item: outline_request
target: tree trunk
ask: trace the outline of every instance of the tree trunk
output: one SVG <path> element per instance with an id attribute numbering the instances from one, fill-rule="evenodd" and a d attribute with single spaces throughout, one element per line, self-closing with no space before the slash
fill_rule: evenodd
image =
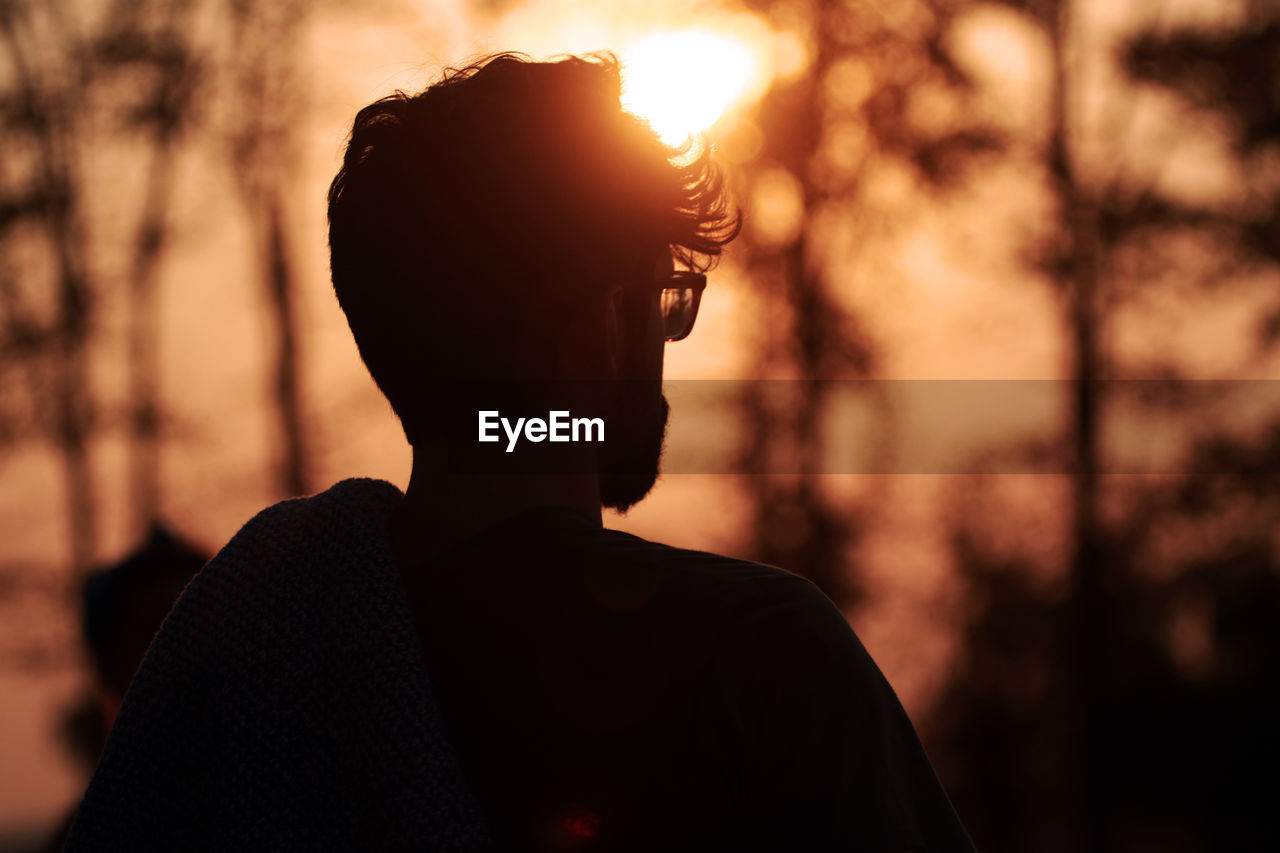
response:
<path id="1" fill-rule="evenodd" d="M 1098 219 L 1094 204 L 1073 159 L 1068 140 L 1072 122 L 1071 32 L 1073 4 L 1065 0 L 1048 16 L 1055 74 L 1049 164 L 1057 188 L 1064 239 L 1054 265 L 1066 293 L 1065 318 L 1071 349 L 1071 411 L 1068 440 L 1072 459 L 1072 533 L 1065 629 L 1070 652 L 1069 675 L 1075 697 L 1074 728 L 1064 754 L 1074 756 L 1073 798 L 1079 832 L 1078 849 L 1103 852 L 1109 847 L 1100 764 L 1103 757 L 1102 718 L 1106 690 L 1108 615 L 1103 586 L 1105 551 L 1099 511 L 1099 429 L 1103 370 L 1100 344 Z"/>
<path id="2" fill-rule="evenodd" d="M 157 289 L 159 265 L 166 229 L 164 212 L 168 204 L 173 158 L 172 141 L 162 135 L 155 143 L 130 279 L 129 367 L 130 413 L 129 427 L 130 455 L 131 526 L 134 538 L 141 537 L 158 514 L 160 498 L 159 454 L 159 432 L 160 410 L 157 351 L 158 321 Z"/>
<path id="3" fill-rule="evenodd" d="M 265 205 L 263 227 L 266 233 L 265 283 L 276 337 L 276 346 L 273 389 L 279 426 L 281 449 L 278 484 L 290 496 L 306 494 L 310 488 L 305 426 L 303 422 L 299 373 L 299 346 L 294 298 L 295 290 L 292 262 L 289 253 L 281 198 L 277 187 L 271 186 Z"/>

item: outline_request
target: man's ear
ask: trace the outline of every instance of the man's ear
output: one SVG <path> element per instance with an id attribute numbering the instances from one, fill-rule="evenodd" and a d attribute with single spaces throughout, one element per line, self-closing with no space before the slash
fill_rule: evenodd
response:
<path id="1" fill-rule="evenodd" d="M 588 308 L 580 316 L 586 327 L 577 334 L 563 335 L 558 338 L 556 348 L 560 375 L 574 378 L 613 379 L 619 376 L 623 344 L 622 320 L 625 289 L 621 284 L 615 284 L 603 293 L 594 296 Z"/>

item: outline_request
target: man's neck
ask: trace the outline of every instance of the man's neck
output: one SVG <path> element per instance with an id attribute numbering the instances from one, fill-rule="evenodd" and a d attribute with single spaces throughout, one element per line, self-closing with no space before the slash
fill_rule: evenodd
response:
<path id="1" fill-rule="evenodd" d="M 555 475 L 535 474 L 462 475 L 441 473 L 415 450 L 414 465 L 406 495 L 391 520 L 391 541 L 397 564 L 404 570 L 416 565 L 438 553 L 472 538 L 508 519 L 534 509 L 556 507 L 572 509 L 599 527 L 602 523 L 598 481 L 594 474 Z"/>

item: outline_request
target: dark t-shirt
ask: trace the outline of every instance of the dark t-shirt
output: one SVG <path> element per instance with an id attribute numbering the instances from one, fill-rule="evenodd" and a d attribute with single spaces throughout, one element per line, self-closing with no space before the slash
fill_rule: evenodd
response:
<path id="1" fill-rule="evenodd" d="M 895 695 L 836 607 L 809 581 L 773 567 L 665 546 L 597 527 L 568 510 L 546 509 L 525 514 L 406 573 L 405 580 L 436 690 L 466 777 L 489 814 L 502 850 L 968 850 L 972 849 Z"/>

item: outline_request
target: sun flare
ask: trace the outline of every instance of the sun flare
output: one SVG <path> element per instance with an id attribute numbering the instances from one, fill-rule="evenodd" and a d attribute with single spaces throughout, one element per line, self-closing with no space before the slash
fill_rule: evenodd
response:
<path id="1" fill-rule="evenodd" d="M 623 106 L 631 112 L 647 120 L 666 144 L 678 145 L 690 135 L 706 130 L 745 95 L 758 71 L 756 59 L 746 44 L 732 37 L 702 30 L 690 29 L 655 33 L 637 42 L 623 54 Z"/>

